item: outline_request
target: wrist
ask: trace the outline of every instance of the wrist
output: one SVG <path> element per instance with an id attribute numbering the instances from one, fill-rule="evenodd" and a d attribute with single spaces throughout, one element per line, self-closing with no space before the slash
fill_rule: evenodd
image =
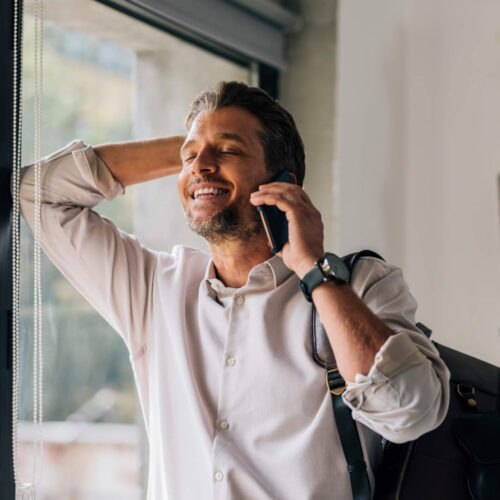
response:
<path id="1" fill-rule="evenodd" d="M 300 265 L 296 268 L 295 272 L 299 278 L 300 279 L 302 280 L 305 275 L 313 268 L 316 266 L 316 262 L 323 257 L 324 253 L 316 257 L 312 256 L 310 256 L 306 258 L 301 260 Z"/>
<path id="2" fill-rule="evenodd" d="M 300 283 L 300 287 L 306 298 L 310 303 L 312 300 L 312 293 L 314 289 L 325 282 L 330 281 L 340 284 L 349 282 L 350 278 L 350 273 L 349 269 L 343 260 L 336 255 L 328 252 L 323 257 L 319 258 L 311 268 L 302 277 Z"/>

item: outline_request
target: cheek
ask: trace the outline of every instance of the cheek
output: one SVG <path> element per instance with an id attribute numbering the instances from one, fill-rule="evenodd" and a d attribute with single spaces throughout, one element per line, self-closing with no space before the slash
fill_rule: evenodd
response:
<path id="1" fill-rule="evenodd" d="M 187 183 L 188 179 L 184 171 L 183 171 L 178 175 L 177 182 L 177 187 L 179 194 L 182 199 L 184 196 L 184 192 L 187 186 Z"/>
<path id="2" fill-rule="evenodd" d="M 177 180 L 177 187 L 178 193 L 182 208 L 185 210 L 188 205 L 188 198 L 185 193 L 185 192 L 187 185 L 187 179 L 185 175 L 182 179 L 180 175 Z"/>
<path id="3" fill-rule="evenodd" d="M 269 182 L 268 177 L 269 176 L 263 176 L 265 175 L 255 173 L 254 175 L 247 179 L 248 188 L 250 192 L 258 191 L 259 186 L 268 182 Z"/>

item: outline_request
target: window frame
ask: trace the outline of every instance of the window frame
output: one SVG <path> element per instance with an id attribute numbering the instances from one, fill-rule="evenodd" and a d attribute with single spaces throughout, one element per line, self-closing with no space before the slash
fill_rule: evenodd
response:
<path id="1" fill-rule="evenodd" d="M 10 186 L 13 158 L 12 144 L 14 135 L 13 126 L 13 107 L 14 101 L 13 69 L 14 63 L 13 40 L 14 0 L 10 2 L 0 2 L 0 67 L 4 69 L 5 78 L 0 80 L 0 93 L 3 97 L 0 101 L 0 401 L 6 401 L 5 410 L 0 415 L 0 490 L 3 498 L 14 499 L 15 493 L 12 454 L 12 360 L 11 356 L 12 344 L 12 261 L 11 235 L 12 231 L 12 200 Z M 20 62 L 21 36 L 18 38 L 18 65 Z M 21 9 L 22 0 L 17 8 Z M 19 107 L 19 99 L 15 106 Z"/>
<path id="2" fill-rule="evenodd" d="M 4 69 L 5 78 L 0 80 L 0 149 L 0 400 L 7 403 L 0 415 L 0 491 L 4 500 L 15 500 L 15 489 L 13 465 L 12 420 L 12 264 L 12 250 L 11 245 L 12 221 L 11 175 L 13 162 L 12 147 L 14 134 L 13 127 L 13 102 L 14 98 L 13 69 L 14 64 L 13 37 L 14 2 L 18 1 L 19 17 L 19 26 L 21 26 L 22 0 L 12 0 L 0 3 L 0 67 Z M 279 96 L 279 85 L 280 69 L 252 58 L 240 52 L 185 31 L 181 32 L 169 28 L 162 19 L 143 15 L 131 8 L 127 8 L 127 3 L 134 5 L 135 1 L 96 0 L 135 18 L 168 32 L 201 48 L 238 64 L 248 67 L 249 71 L 257 69 L 258 85 L 269 93 L 276 100 Z M 18 45 L 18 64 L 21 60 L 22 40 L 19 36 Z M 19 100 L 15 105 L 19 107 Z"/>

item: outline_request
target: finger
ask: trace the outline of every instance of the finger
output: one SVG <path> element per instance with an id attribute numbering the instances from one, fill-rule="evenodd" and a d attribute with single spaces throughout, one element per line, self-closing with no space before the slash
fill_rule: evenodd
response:
<path id="1" fill-rule="evenodd" d="M 266 194 L 262 193 L 252 194 L 250 201 L 253 205 L 264 205 L 262 204 L 276 206 L 281 210 L 285 212 L 289 212 L 293 211 L 296 206 L 296 203 L 293 203 L 293 200 L 289 200 L 283 196 L 283 193 L 270 193 Z"/>
<path id="2" fill-rule="evenodd" d="M 311 204 L 309 204 L 302 198 L 293 194 L 280 192 L 282 193 L 260 193 L 251 196 L 250 201 L 253 205 L 260 205 L 264 204 L 277 206 L 282 211 L 291 210 L 306 212 L 315 207 Z M 281 207 L 286 206 L 286 209 Z"/>
<path id="3" fill-rule="evenodd" d="M 288 193 L 288 197 L 290 200 L 292 196 L 301 199 L 306 202 L 311 203 L 310 199 L 306 192 L 299 186 L 287 183 L 280 183 L 278 182 L 259 186 L 259 190 L 255 193 Z"/>
<path id="4" fill-rule="evenodd" d="M 283 183 L 276 183 L 273 185 L 267 185 L 264 187 L 253 193 L 252 192 L 252 196 L 258 196 L 270 194 L 281 195 L 291 200 L 305 199 L 302 194 L 302 190 L 291 189 Z M 281 186 L 278 184 L 282 184 Z"/>

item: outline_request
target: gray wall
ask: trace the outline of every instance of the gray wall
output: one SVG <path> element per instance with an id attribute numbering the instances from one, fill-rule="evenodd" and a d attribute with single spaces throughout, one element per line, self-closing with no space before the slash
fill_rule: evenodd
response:
<path id="1" fill-rule="evenodd" d="M 306 157 L 306 174 L 304 187 L 321 213 L 325 229 L 325 248 L 333 251 L 335 247 L 335 235 L 336 213 L 334 207 L 335 174 L 334 169 L 335 139 L 335 115 L 336 47 L 336 0 L 295 0 L 288 5 L 303 18 L 304 23 L 300 32 L 287 35 L 286 53 L 287 65 L 281 74 L 280 102 L 293 115 L 305 145 Z"/>

